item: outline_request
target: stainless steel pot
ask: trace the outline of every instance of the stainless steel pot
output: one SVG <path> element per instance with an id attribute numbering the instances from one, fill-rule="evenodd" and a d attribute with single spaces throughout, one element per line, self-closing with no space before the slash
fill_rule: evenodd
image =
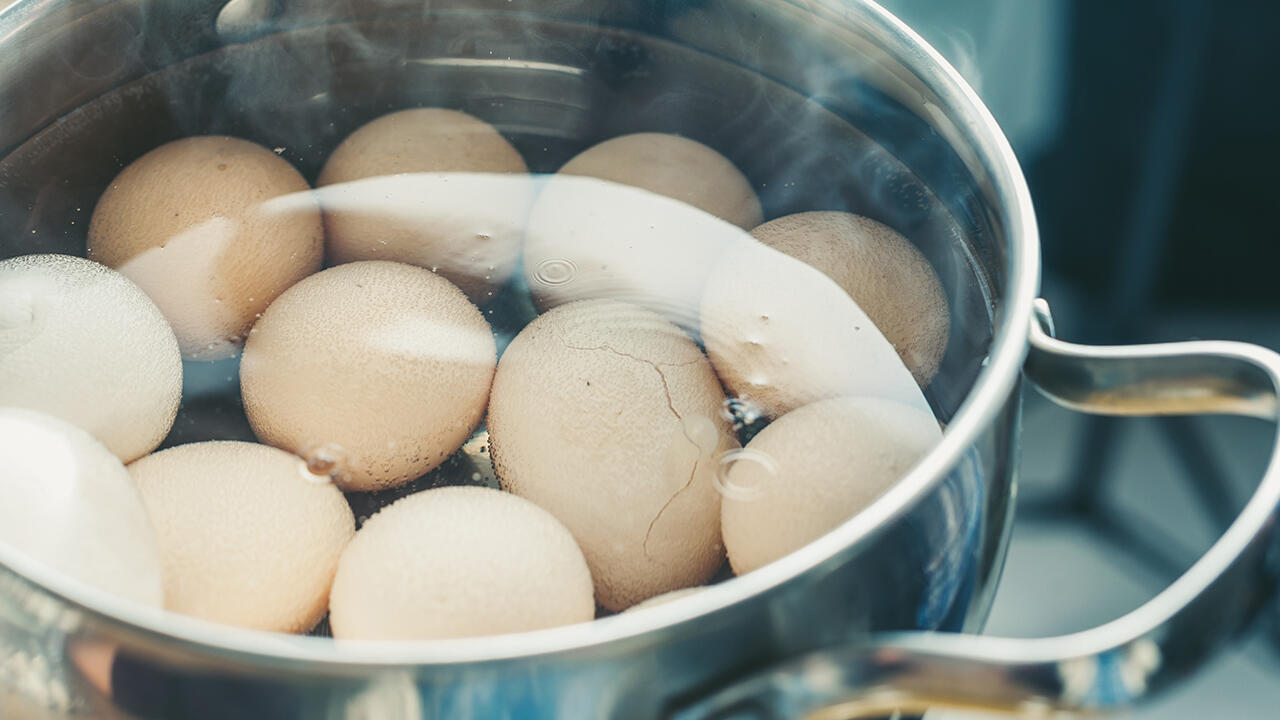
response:
<path id="1" fill-rule="evenodd" d="M 1280 356 L 1233 342 L 1091 349 L 1054 340 L 1046 306 L 1037 303 L 1038 242 L 1030 198 L 1013 154 L 987 111 L 955 72 L 914 33 L 869 1 L 852 0 L 722 0 L 643 2 L 480 0 L 22 0 L 0 12 L 0 257 L 32 252 L 80 252 L 93 199 L 123 164 L 166 139 L 198 132 L 228 132 L 276 147 L 312 177 L 328 151 L 357 124 L 391 108 L 435 103 L 462 108 L 500 126 L 538 170 L 550 170 L 591 141 L 634 129 L 672 130 L 709 141 L 734 159 L 760 187 L 767 216 L 816 207 L 860 210 L 893 224 L 917 241 L 943 280 L 953 311 L 952 342 L 928 397 L 948 428 L 942 443 L 892 491 L 842 527 L 784 560 L 670 605 L 557 630 L 472 640 L 378 644 L 270 636 L 137 609 L 70 584 L 0 547 L 0 717 L 266 717 L 276 718 L 563 717 L 858 717 L 956 704 L 1035 715 L 1109 709 L 1141 699 L 1193 669 L 1247 624 L 1276 580 L 1275 519 L 1280 499 L 1280 471 L 1273 460 L 1256 493 L 1221 540 L 1175 584 L 1138 610 L 1103 627 L 1062 638 L 1010 640 L 970 635 L 982 627 L 1001 568 L 1013 506 L 1020 381 L 1024 374 L 1054 400 L 1082 411 L 1117 415 L 1233 413 L 1276 419 Z"/>

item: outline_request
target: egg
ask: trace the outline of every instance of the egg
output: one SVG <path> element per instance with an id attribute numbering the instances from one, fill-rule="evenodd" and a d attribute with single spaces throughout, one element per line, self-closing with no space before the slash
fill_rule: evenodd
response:
<path id="1" fill-rule="evenodd" d="M 207 620 L 251 629 L 289 633 L 307 631 L 320 621 L 327 608 L 328 593 L 340 556 L 355 532 L 354 518 L 341 493 L 332 484 L 311 475 L 302 459 L 283 451 L 254 443 L 214 441 L 175 446 L 135 461 L 128 468 L 155 529 L 164 568 L 165 602 L 167 609 Z"/>
<path id="2" fill-rule="evenodd" d="M 323 251 L 323 228 L 317 202 L 307 197 L 287 213 L 262 211 L 262 203 L 281 196 L 309 192 L 309 186 L 296 169 L 272 151 L 248 141 L 224 136 L 201 136 L 172 141 L 141 156 L 115 177 L 94 208 L 88 233 L 87 256 L 121 272 L 149 295 L 172 325 L 185 359 L 214 360 L 235 355 L 255 318 L 280 292 L 320 268 Z"/>
<path id="3" fill-rule="evenodd" d="M 938 277 L 927 260 L 911 242 L 889 227 L 866 217 L 844 212 L 817 211 L 799 213 L 775 219 L 752 230 L 751 235 L 770 247 L 802 261 L 825 274 L 852 297 L 894 347 L 919 384 L 926 387 L 936 374 L 947 344 L 950 325 L 948 302 Z"/>
<path id="4" fill-rule="evenodd" d="M 121 597 L 158 608 L 163 602 L 162 565 L 156 539 L 139 496 L 124 466 L 113 453 L 83 430 L 53 416 L 21 408 L 2 407 L 0 417 L 0 543 L 74 579 Z"/>
<path id="5" fill-rule="evenodd" d="M 73 256 L 45 254 L 22 256 L 0 261 L 0 405 L 24 407 L 59 417 L 91 433 L 123 462 L 131 461 L 157 448 L 174 424 L 182 388 L 182 362 L 174 333 L 154 303 L 130 279 L 100 264 Z"/>
<path id="6" fill-rule="evenodd" d="M 628 613 L 642 610 L 664 605 L 701 592 L 705 588 L 701 587 L 691 587 L 665 593 L 648 599 L 642 602 L 627 608 L 624 612 Z"/>
<path id="7" fill-rule="evenodd" d="M 846 397 L 821 401 L 790 412 L 768 425 L 737 453 L 728 457 L 722 481 L 722 533 L 731 566 L 738 575 L 753 571 L 800 548 L 850 519 L 892 487 L 940 440 L 941 432 L 932 415 L 896 402 L 878 398 Z"/>
<path id="8" fill-rule="evenodd" d="M 362 260 L 388 260 L 409 263 L 433 269 L 452 281 L 476 303 L 488 302 L 511 275 L 519 256 L 526 217 L 535 191 L 530 177 L 504 178 L 503 174 L 527 174 L 527 168 L 520 154 L 493 126 L 465 113 L 437 108 L 398 111 L 368 122 L 350 135 L 332 152 L 319 176 L 329 258 L 336 264 Z"/>
<path id="9" fill-rule="evenodd" d="M 724 397 L 711 367 L 696 345 L 678 329 L 655 313 L 616 301 L 596 300 L 567 304 L 540 316 L 515 337 L 499 362 L 487 419 L 492 456 L 502 487 L 545 508 L 567 526 L 581 546 L 594 579 L 597 602 L 615 611 L 669 591 L 705 582 L 723 562 L 719 528 L 719 498 L 713 483 L 719 454 L 737 445 L 723 411 Z"/>
<path id="10" fill-rule="evenodd" d="M 428 490 L 404 497 L 374 515 L 366 522 L 342 556 L 332 590 L 330 624 L 335 638 L 367 640 L 416 640 L 514 633 L 589 621 L 595 616 L 591 577 L 582 554 L 568 530 L 550 514 L 527 500 L 494 489 L 456 486 Z"/>
<path id="11" fill-rule="evenodd" d="M 608 140 L 578 155 L 546 182 L 529 216 L 524 252 L 525 279 L 539 308 L 545 309 L 576 300 L 606 298 L 638 304 L 656 311 L 685 329 L 697 329 L 699 304 L 708 273 L 727 247 L 750 240 L 744 229 L 754 227 L 761 218 L 760 204 L 746 179 L 727 159 L 700 143 L 673 135 L 645 133 Z"/>
<path id="12" fill-rule="evenodd" d="M 397 486 L 424 474 L 440 464 L 466 441 L 484 413 L 496 363 L 496 345 L 493 333 L 480 311 L 451 283 L 428 270 L 399 262 L 365 261 L 337 266 L 313 275 L 286 291 L 269 307 L 250 335 L 241 363 L 241 388 L 247 418 L 260 441 L 307 457 L 315 467 L 323 466 L 345 490 L 373 490 Z"/>
<path id="13" fill-rule="evenodd" d="M 802 262 L 755 241 L 727 253 L 709 275 L 701 305 L 700 326 L 707 353 L 726 389 L 744 404 L 773 419 L 815 401 L 832 397 L 863 395 L 891 399 L 931 412 L 920 388 L 896 351 L 858 304 L 826 275 Z"/>
<path id="14" fill-rule="evenodd" d="M 677 200 L 747 230 L 759 225 L 763 217 L 760 203 L 749 181 L 731 161 L 713 149 L 699 142 L 673 134 L 647 132 L 625 135 L 604 141 L 578 154 L 561 168 L 560 174 L 592 177 L 636 187 Z"/>

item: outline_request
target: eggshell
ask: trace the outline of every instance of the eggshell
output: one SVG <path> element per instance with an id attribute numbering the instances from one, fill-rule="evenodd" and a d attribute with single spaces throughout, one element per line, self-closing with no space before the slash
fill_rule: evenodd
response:
<path id="1" fill-rule="evenodd" d="M 323 231 L 318 204 L 312 199 L 285 213 L 262 211 L 260 206 L 270 199 L 311 190 L 301 175 L 285 160 L 258 144 L 226 136 L 199 136 L 170 142 L 145 154 L 118 174 L 99 200 L 90 222 L 87 256 L 121 272 L 145 290 L 172 325 L 185 359 L 214 360 L 234 355 L 255 319 L 280 292 L 320 268 L 323 251 Z"/>
<path id="2" fill-rule="evenodd" d="M 346 138 L 331 154 L 318 179 L 323 204 L 328 254 L 334 264 L 363 260 L 389 260 L 409 263 L 435 270 L 457 285 L 476 303 L 487 302 L 511 275 L 519 256 L 525 222 L 535 190 L 529 178 L 509 183 L 499 175 L 528 173 L 520 153 L 492 126 L 465 113 L 437 108 L 398 111 L 370 121 Z"/>
<path id="3" fill-rule="evenodd" d="M 728 466 L 723 478 L 722 531 L 731 565 L 737 574 L 749 572 L 780 558 L 818 538 L 858 514 L 902 478 L 941 438 L 939 426 L 931 415 L 899 403 L 878 398 L 848 397 L 826 400 L 806 406 L 778 418 L 756 435 Z"/>
<path id="4" fill-rule="evenodd" d="M 628 608 L 624 611 L 629 613 L 659 606 L 687 597 L 702 591 L 704 587 L 691 587 L 665 593 L 648 599 L 642 602 Z"/>
<path id="5" fill-rule="evenodd" d="M 728 253 L 710 274 L 701 306 L 701 335 L 712 363 L 729 393 L 774 419 L 794 409 L 825 398 L 855 395 L 889 398 L 929 412 L 929 406 L 916 382 L 894 349 L 858 304 L 826 275 L 800 261 L 756 242 Z"/>
<path id="6" fill-rule="evenodd" d="M 166 608 L 200 618 L 251 629 L 282 632 L 302 632 L 314 626 L 326 612 L 329 588 L 341 554 L 355 532 L 353 515 L 337 488 L 308 474 L 305 462 L 292 454 L 254 443 L 214 441 L 177 446 L 140 459 L 128 467 L 155 529 L 163 561 Z"/>
<path id="7" fill-rule="evenodd" d="M 0 408 L 0 533 L 0 542 L 66 575 L 110 593 L 154 607 L 161 606 L 164 599 L 161 572 L 161 556 L 144 507 L 126 469 L 114 454 L 83 430 L 60 419 L 24 408 Z"/>
<path id="8" fill-rule="evenodd" d="M 930 263 L 911 242 L 891 228 L 868 218 L 844 212 L 819 211 L 799 213 L 775 219 L 750 231 L 753 236 L 770 247 L 802 261 L 827 275 L 857 302 L 895 349 L 921 386 L 927 386 L 936 373 L 946 348 L 950 326 L 948 302 L 940 282 Z"/>
<path id="9" fill-rule="evenodd" d="M 590 574 L 583 556 L 569 531 L 549 513 L 521 498 L 494 489 L 475 487 L 442 487 L 401 498 L 369 519 L 343 554 L 332 590 L 330 623 L 335 639 L 402 640 L 462 637 L 522 632 L 592 620 L 595 611 Z"/>
<path id="10" fill-rule="evenodd" d="M 577 539 L 590 566 L 598 603 L 616 611 L 664 592 L 705 582 L 723 561 L 719 531 L 719 499 L 713 483 L 718 454 L 737 444 L 722 413 L 724 398 L 710 365 L 697 347 L 680 330 L 652 312 L 619 302 L 599 300 L 568 304 L 542 315 L 517 335 L 502 357 L 495 380 L 487 422 L 495 467 L 503 487 L 538 504 L 561 520 Z"/>
<path id="11" fill-rule="evenodd" d="M 182 386 L 182 363 L 175 335 L 157 307 L 131 280 L 97 263 L 69 255 L 26 255 L 0 261 L 0 405 L 27 407 L 65 420 L 91 433 L 123 462 L 132 461 L 157 447 L 172 427 L 179 405 Z"/>
<path id="12" fill-rule="evenodd" d="M 366 261 L 337 266 L 307 278 L 279 296 L 252 331 L 241 364 L 241 389 L 247 416 L 258 439 L 325 465 L 344 490 L 370 490 L 394 487 L 420 476 L 440 464 L 466 441 L 483 416 L 496 363 L 496 345 L 491 329 L 479 311 L 455 286 L 429 270 L 401 263 Z"/>
<path id="13" fill-rule="evenodd" d="M 737 242 L 762 219 L 759 201 L 746 178 L 730 161 L 704 144 L 671 134 L 642 133 L 610 139 L 577 155 L 546 183 L 529 217 L 524 257 L 525 278 L 539 307 L 547 308 L 580 299 L 613 298 L 652 308 L 683 328 L 696 328 L 698 307 L 707 275 L 727 243 Z"/>

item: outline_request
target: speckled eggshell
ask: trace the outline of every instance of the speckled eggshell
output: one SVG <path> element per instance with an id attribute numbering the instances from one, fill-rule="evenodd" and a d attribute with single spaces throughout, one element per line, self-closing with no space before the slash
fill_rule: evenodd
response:
<path id="1" fill-rule="evenodd" d="M 561 168 L 560 174 L 594 177 L 640 188 L 678 200 L 747 230 L 759 225 L 763 218 L 760 203 L 749 181 L 731 161 L 705 144 L 673 134 L 659 133 L 635 133 L 606 140 L 578 154 Z"/>
<path id="2" fill-rule="evenodd" d="M 768 425 L 746 445 L 741 459 L 731 463 L 723 483 L 722 524 L 724 541 L 733 570 L 740 575 L 768 564 L 817 539 L 860 512 L 902 478 L 941 438 L 940 428 L 932 416 L 903 404 L 877 398 L 835 398 L 808 405 L 785 415 Z"/>
<path id="3" fill-rule="evenodd" d="M 36 561 L 100 590 L 158 608 L 164 600 L 160 551 L 139 494 L 120 460 L 88 433 L 60 419 L 28 409 L 0 407 L 0 542 Z"/>
<path id="4" fill-rule="evenodd" d="M 752 241 L 743 228 L 752 228 L 761 216 L 759 203 L 745 178 L 729 161 L 702 144 L 672 135 L 647 133 L 616 138 L 583 152 L 547 181 L 530 213 L 524 251 L 525 278 L 538 308 L 545 309 L 580 299 L 615 299 L 650 308 L 685 329 L 697 330 L 698 309 L 708 273 L 728 247 Z"/>
<path id="5" fill-rule="evenodd" d="M 614 301 L 600 300 L 566 304 L 539 317 L 516 337 L 503 355 L 496 375 L 487 423 L 495 466 L 503 487 L 547 509 L 569 528 L 583 550 L 594 580 L 597 602 L 617 611 L 656 595 L 705 582 L 721 564 L 723 555 L 719 531 L 719 497 L 712 482 L 720 455 L 738 444 L 722 414 L 724 398 L 712 369 L 696 345 L 676 327 L 652 312 Z"/>
<path id="6" fill-rule="evenodd" d="M 529 178 L 512 182 L 500 175 L 528 173 L 522 156 L 493 126 L 463 112 L 437 108 L 402 110 L 378 118 L 357 129 L 334 150 L 319 175 L 329 258 L 334 264 L 362 260 L 388 260 L 405 262 L 435 270 L 456 284 L 476 303 L 486 303 L 512 274 L 519 256 L 525 222 L 535 189 Z"/>
<path id="7" fill-rule="evenodd" d="M 426 269 L 402 263 L 367 261 L 337 266 L 315 274 L 286 291 L 268 309 L 252 331 L 241 364 L 241 390 L 248 419 L 260 441 L 333 465 L 333 476 L 345 490 L 378 490 L 402 484 L 434 469 L 465 442 L 484 414 L 496 362 L 496 345 L 493 333 L 480 311 L 451 283 Z"/>
<path id="8" fill-rule="evenodd" d="M 331 483 L 315 481 L 300 458 L 277 449 L 253 443 L 216 441 L 181 445 L 144 457 L 128 466 L 155 530 L 164 564 L 166 608 L 211 621 L 257 630 L 292 633 L 310 630 L 326 612 L 329 589 L 341 554 L 355 532 L 353 515 L 341 493 Z"/>
<path id="9" fill-rule="evenodd" d="M 46 254 L 22 256 L 0 261 L 0 405 L 24 407 L 53 415 L 85 429 L 124 462 L 132 461 L 157 447 L 172 427 L 178 409 L 182 387 L 182 363 L 175 335 L 157 307 L 132 281 L 98 263 L 72 256 Z"/>
<path id="10" fill-rule="evenodd" d="M 583 556 L 569 531 L 549 513 L 525 499 L 493 489 L 476 487 L 445 487 L 412 494 L 381 510 L 367 521 L 344 553 L 332 588 L 330 624 L 335 638 L 367 640 L 416 640 L 516 633 L 588 621 L 594 617 L 591 577 Z"/>
<path id="11" fill-rule="evenodd" d="M 845 212 L 817 211 L 794 214 L 775 219 L 752 230 L 751 234 L 766 245 L 802 261 L 827 275 L 857 302 L 896 350 L 921 386 L 927 386 L 936 373 L 946 348 L 950 326 L 948 302 L 940 282 L 931 265 L 911 242 L 891 228 L 868 218 Z"/>
<path id="12" fill-rule="evenodd" d="M 318 203 L 305 195 L 283 212 L 270 207 L 269 200 L 311 191 L 306 181 L 286 160 L 256 143 L 225 136 L 197 136 L 170 142 L 143 155 L 115 177 L 96 205 L 88 233 L 88 257 L 118 270 L 139 285 L 158 306 L 173 327 L 185 359 L 214 360 L 235 355 L 254 320 L 280 292 L 320 268 L 323 252 L 323 229 Z"/>
<path id="13" fill-rule="evenodd" d="M 929 412 L 929 404 L 897 352 L 858 304 L 826 275 L 796 259 L 754 241 L 727 254 L 710 273 L 701 305 L 701 335 L 719 378 L 730 393 L 768 417 L 778 417 L 794 409 L 825 398 L 864 395 L 895 400 Z"/>

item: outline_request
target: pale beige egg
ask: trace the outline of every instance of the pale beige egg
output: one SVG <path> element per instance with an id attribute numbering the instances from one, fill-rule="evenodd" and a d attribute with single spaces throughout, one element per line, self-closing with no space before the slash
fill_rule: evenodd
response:
<path id="1" fill-rule="evenodd" d="M 667 604 L 701 592 L 705 588 L 701 587 L 691 587 L 665 593 L 648 599 L 642 602 L 627 608 L 624 612 L 628 613 L 651 608 Z"/>
<path id="2" fill-rule="evenodd" d="M 313 275 L 286 291 L 269 307 L 251 333 L 241 363 L 241 390 L 248 419 L 260 441 L 298 454 L 323 467 L 345 490 L 371 490 L 397 486 L 422 475 L 440 464 L 466 441 L 484 414 L 496 363 L 496 345 L 492 330 L 478 309 L 453 284 L 428 270 L 403 263 L 368 261 L 337 266 Z"/>
<path id="3" fill-rule="evenodd" d="M 862 395 L 894 399 L 929 413 L 929 407 L 918 385 L 895 350 L 859 305 L 826 275 L 796 259 L 755 241 L 727 253 L 710 274 L 702 301 L 700 329 L 710 359 L 728 392 L 761 414 L 776 418 L 794 409 L 825 398 Z"/>
<path id="4" fill-rule="evenodd" d="M 674 134 L 646 132 L 626 135 L 606 140 L 578 154 L 561 168 L 560 174 L 593 177 L 636 187 L 672 198 L 747 230 L 759 225 L 763 218 L 760 203 L 749 181 L 730 160 L 705 144 Z"/>
<path id="5" fill-rule="evenodd" d="M 251 142 L 226 136 L 197 136 L 170 142 L 143 155 L 115 177 L 96 205 L 88 233 L 88 257 L 122 272 L 146 292 L 169 320 L 186 359 L 213 360 L 234 355 L 255 319 L 280 292 L 320 268 L 323 252 L 323 229 L 318 204 L 306 195 L 311 188 L 294 167 L 270 150 Z M 285 212 L 264 209 L 263 204 L 280 196 L 305 194 Z"/>
<path id="6" fill-rule="evenodd" d="M 950 315 L 947 299 L 937 275 L 928 261 L 910 241 L 889 227 L 866 217 L 844 212 L 818 211 L 799 213 L 778 218 L 756 228 L 750 233 L 766 245 L 802 261 L 827 275 L 857 302 L 896 350 L 921 386 L 927 386 L 936 373 L 946 348 L 950 326 Z"/>
<path id="7" fill-rule="evenodd" d="M 594 617 L 591 577 L 583 556 L 569 531 L 549 513 L 525 499 L 493 489 L 476 487 L 446 487 L 410 494 L 370 517 L 343 554 L 332 589 L 330 623 L 335 639 L 412 640 L 477 636 L 522 632 L 588 621 Z"/>
<path id="8" fill-rule="evenodd" d="M 615 301 L 597 300 L 566 304 L 539 317 L 516 336 L 502 357 L 495 379 L 487 423 L 495 467 L 503 487 L 551 511 L 574 534 L 590 566 L 598 603 L 617 611 L 656 595 L 705 582 L 723 562 L 719 525 L 719 497 L 713 485 L 718 455 L 738 444 L 723 414 L 724 396 L 709 364 L 696 345 L 677 328 L 655 313 Z"/>
<path id="9" fill-rule="evenodd" d="M 697 329 L 699 305 L 708 273 L 727 249 L 753 240 L 744 232 L 760 219 L 760 207 L 750 186 L 733 164 L 708 147 L 677 136 L 648 133 L 613 139 L 582 153 L 546 182 L 529 217 L 524 250 L 524 268 L 527 284 L 539 308 L 545 309 L 576 300 L 608 298 L 636 304 L 657 311 L 684 329 Z"/>
<path id="10" fill-rule="evenodd" d="M 329 258 L 334 264 L 362 260 L 393 260 L 433 269 L 460 287 L 472 301 L 481 304 L 492 298 L 514 271 L 534 190 L 530 178 L 503 178 L 504 174 L 526 174 L 527 168 L 521 155 L 493 126 L 465 113 L 435 107 L 398 111 L 368 122 L 346 138 L 332 153 L 319 176 Z"/>
<path id="11" fill-rule="evenodd" d="M 139 494 L 119 459 L 88 433 L 63 420 L 24 408 L 0 407 L 0 542 L 34 561 L 98 589 L 151 606 L 160 607 L 164 601 L 160 550 Z"/>
<path id="12" fill-rule="evenodd" d="M 207 620 L 251 629 L 289 633 L 305 632 L 319 622 L 327 608 L 328 593 L 340 556 L 355 532 L 354 518 L 342 494 L 326 479 L 311 475 L 302 459 L 283 451 L 254 443 L 216 441 L 182 445 L 148 455 L 128 467 L 156 533 L 164 567 L 165 601 L 167 609 Z"/>
<path id="13" fill-rule="evenodd" d="M 87 430 L 125 463 L 132 461 L 157 447 L 172 427 L 178 409 L 182 387 L 182 361 L 173 331 L 153 302 L 136 285 L 121 274 L 95 262 L 71 256 L 44 254 L 23 256 L 0 261 L 0 405 L 25 407 L 55 416 Z"/>
<path id="14" fill-rule="evenodd" d="M 906 405 L 878 398 L 850 397 L 820 401 L 783 415 L 762 430 L 739 452 L 728 457 L 721 485 L 723 538 L 733 570 L 739 575 L 766 565 L 817 539 L 863 510 L 900 480 L 942 438 L 938 423 L 931 415 Z"/>

